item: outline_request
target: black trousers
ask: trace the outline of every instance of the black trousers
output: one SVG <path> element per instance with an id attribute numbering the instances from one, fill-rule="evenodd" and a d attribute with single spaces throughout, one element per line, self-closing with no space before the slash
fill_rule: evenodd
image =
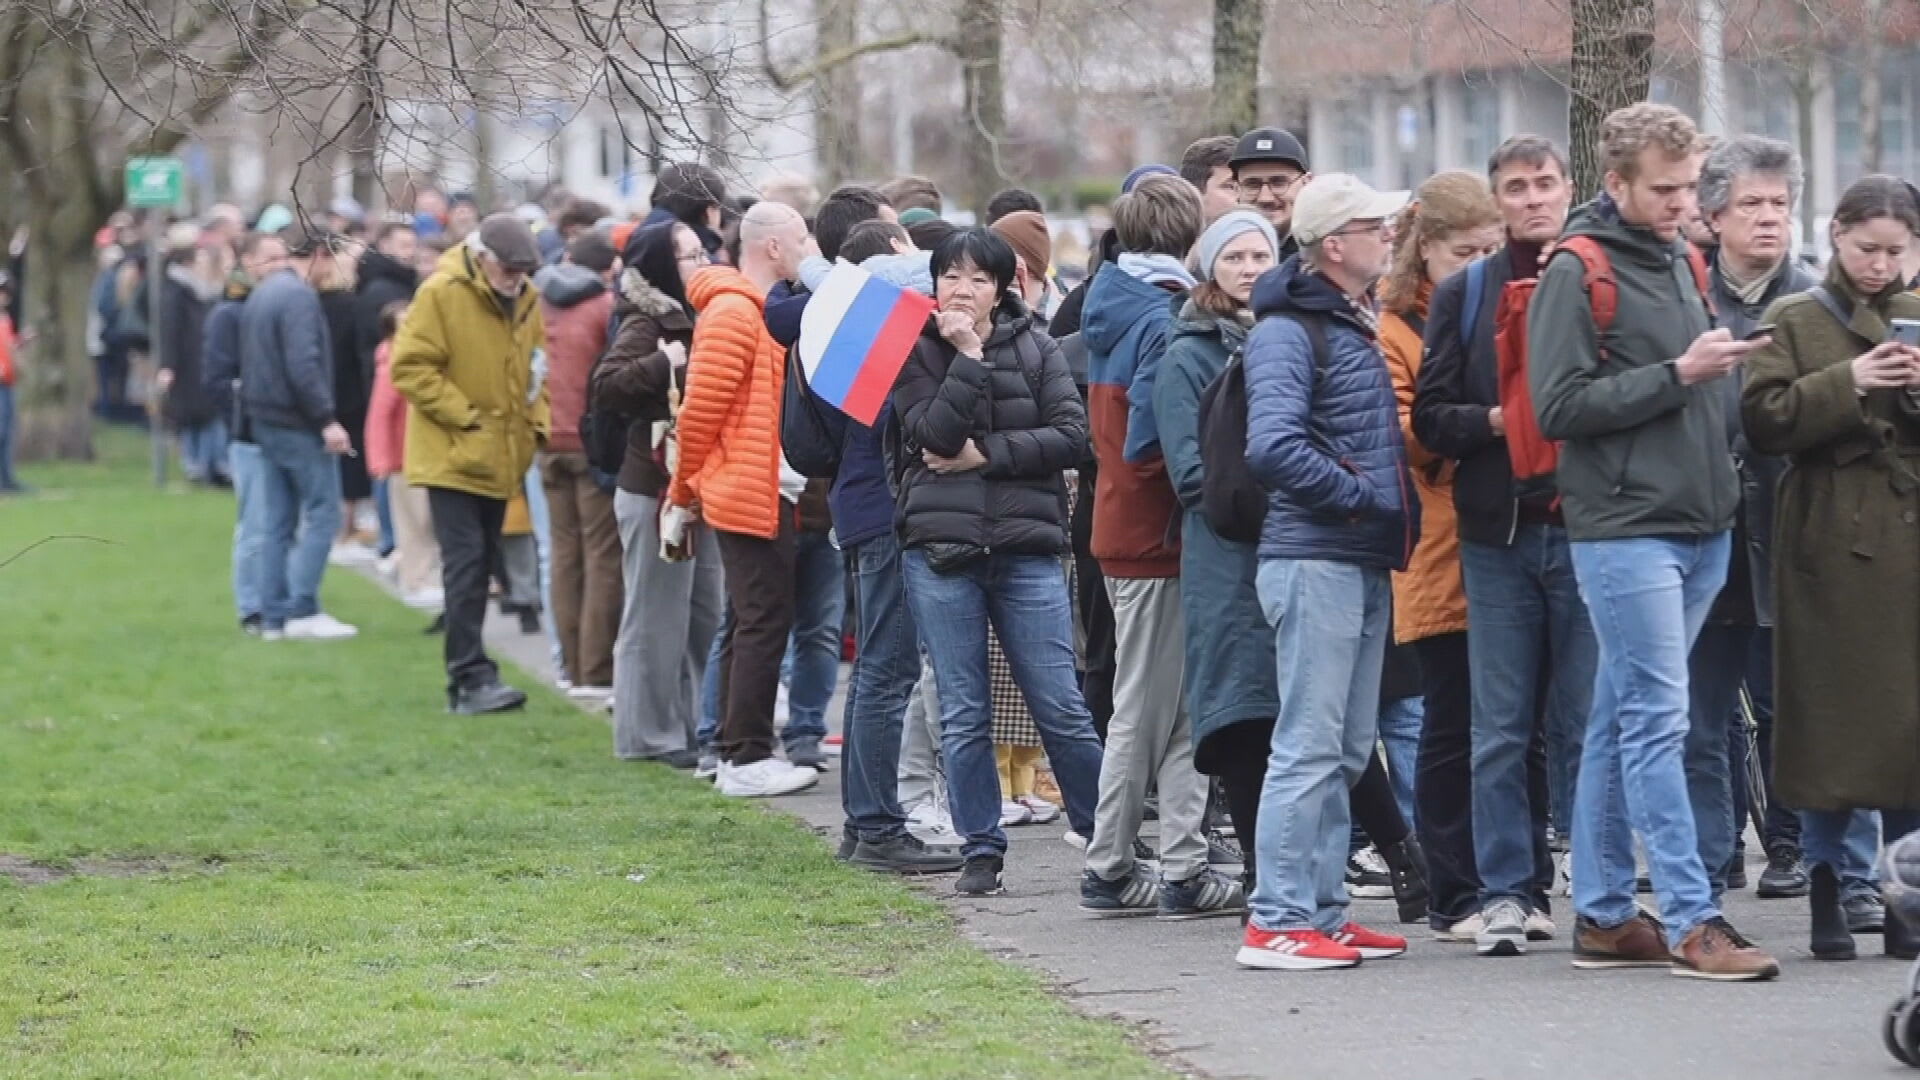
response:
<path id="1" fill-rule="evenodd" d="M 796 539 L 793 507 L 781 500 L 779 534 L 772 540 L 715 529 L 724 574 L 727 599 L 734 616 L 720 651 L 718 749 L 721 760 L 736 766 L 746 766 L 773 756 L 775 711 L 782 664 L 795 617 Z"/>
<path id="2" fill-rule="evenodd" d="M 1227 808 L 1243 853 L 1243 881 L 1250 896 L 1256 877 L 1255 842 L 1261 794 L 1265 778 L 1275 718 L 1236 722 L 1207 736 L 1196 756 L 1196 764 L 1218 778 L 1225 793 Z"/>
<path id="3" fill-rule="evenodd" d="M 1402 843 L 1412 832 L 1400 809 L 1380 750 L 1376 746 L 1362 775 L 1350 790 L 1350 809 L 1353 828 L 1378 848 L 1384 849 Z"/>
<path id="4" fill-rule="evenodd" d="M 483 631 L 492 569 L 499 555 L 507 501 L 444 488 L 428 487 L 427 491 L 434 532 L 441 550 L 446 624 L 444 647 L 449 694 L 465 687 L 485 685 L 498 679 L 498 668 L 484 650 Z"/>
<path id="5" fill-rule="evenodd" d="M 1481 884 L 1477 870 L 1472 823 L 1472 743 L 1470 670 L 1466 632 L 1455 632 L 1428 638 L 1414 643 L 1421 662 L 1425 714 L 1417 761 L 1415 787 L 1417 829 L 1427 865 L 1431 922 L 1449 924 L 1478 910 Z"/>

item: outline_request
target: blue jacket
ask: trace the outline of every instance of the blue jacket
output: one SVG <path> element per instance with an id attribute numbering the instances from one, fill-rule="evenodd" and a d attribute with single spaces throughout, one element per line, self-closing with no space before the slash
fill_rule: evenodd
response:
<path id="1" fill-rule="evenodd" d="M 233 383 L 240 378 L 240 361 L 239 350 L 240 320 L 244 297 L 237 299 L 229 297 L 216 305 L 208 315 L 203 328 L 201 368 L 202 390 L 212 400 L 223 417 L 233 420 Z M 231 434 L 236 440 L 251 442 L 250 433 L 235 429 Z"/>
<path id="2" fill-rule="evenodd" d="M 257 422 L 318 432 L 335 421 L 333 354 L 329 326 L 316 291 L 291 270 L 281 270 L 257 284 L 241 309 L 239 342 L 242 402 L 249 417 Z"/>
<path id="3" fill-rule="evenodd" d="M 1089 350 L 1088 390 L 1090 414 L 1107 413 L 1107 422 L 1124 421 L 1121 454 L 1125 461 L 1137 463 L 1159 455 L 1159 435 L 1153 411 L 1153 383 L 1168 340 L 1173 319 L 1172 291 L 1141 280 L 1110 263 L 1100 267 L 1088 289 L 1083 310 L 1081 332 Z"/>
<path id="4" fill-rule="evenodd" d="M 1261 558 L 1333 560 L 1392 570 L 1404 570 L 1419 533 L 1419 510 L 1406 457 L 1394 391 L 1374 331 L 1343 293 L 1323 276 L 1303 271 L 1296 256 L 1259 279 L 1252 298 L 1258 321 L 1244 350 L 1249 400 L 1247 463 L 1252 474 L 1271 494 L 1260 546 Z M 1318 371 L 1308 333 L 1292 315 L 1316 315 L 1325 320 L 1328 355 Z"/>
<path id="5" fill-rule="evenodd" d="M 879 427 L 871 428 L 847 419 L 844 428 L 840 466 L 828 494 L 836 541 L 844 550 L 882 534 L 893 528 L 895 501 L 888 484 Z M 763 314 L 772 338 L 790 350 L 799 339 L 802 316 L 811 294 L 780 282 L 769 291 Z M 883 407 L 880 420 L 883 427 L 891 406 Z M 824 411 L 831 416 L 845 418 L 830 406 Z"/>

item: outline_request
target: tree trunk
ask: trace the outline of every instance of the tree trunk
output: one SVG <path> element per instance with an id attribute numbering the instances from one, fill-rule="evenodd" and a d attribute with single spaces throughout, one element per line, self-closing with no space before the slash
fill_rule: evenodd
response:
<path id="1" fill-rule="evenodd" d="M 986 204 L 1005 179 L 1000 166 L 1001 154 L 1000 142 L 1006 132 L 1002 59 L 1003 35 L 1001 0 L 963 0 L 955 49 L 961 64 L 964 93 L 964 159 L 966 172 L 959 195 L 962 203 L 984 219 Z"/>
<path id="2" fill-rule="evenodd" d="M 1214 0 L 1212 52 L 1213 78 L 1209 134 L 1241 135 L 1258 125 L 1258 84 L 1261 47 L 1265 15 L 1265 0 Z"/>
<path id="3" fill-rule="evenodd" d="M 1884 51 L 1882 40 L 1882 0 L 1866 0 L 1866 24 L 1862 44 L 1862 65 L 1859 78 L 1860 104 L 1861 171 L 1864 175 L 1881 172 L 1883 136 L 1882 74 Z"/>
<path id="4" fill-rule="evenodd" d="M 29 237 L 26 321 L 38 338 L 23 355 L 19 392 L 21 411 L 16 453 L 21 460 L 92 458 L 90 405 L 95 378 L 86 332 L 96 271 L 91 236 L 110 211 L 90 207 L 82 196 L 53 207 L 33 207 L 36 225 Z"/>
<path id="5" fill-rule="evenodd" d="M 856 61 L 837 65 L 812 82 L 818 164 L 824 190 L 831 190 L 864 174 L 859 116 L 860 91 Z M 860 0 L 815 0 L 816 54 L 824 57 L 857 45 Z"/>
<path id="6" fill-rule="evenodd" d="M 1655 16 L 1653 0 L 1573 0 L 1570 121 L 1571 161 L 1575 189 L 1581 199 L 1591 198 L 1600 190 L 1604 169 L 1599 147 L 1599 137 L 1603 121 L 1612 111 L 1646 99 L 1650 88 Z"/>
<path id="7" fill-rule="evenodd" d="M 384 133 L 380 92 L 379 39 L 374 35 L 370 17 L 359 30 L 360 70 L 355 87 L 355 120 L 348 134 L 353 196 L 369 213 L 378 213 L 384 207 L 385 199 L 378 166 L 380 146 Z"/>

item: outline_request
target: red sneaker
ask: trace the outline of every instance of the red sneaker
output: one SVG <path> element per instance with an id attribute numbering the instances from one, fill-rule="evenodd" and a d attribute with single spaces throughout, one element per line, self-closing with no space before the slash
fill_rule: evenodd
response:
<path id="1" fill-rule="evenodd" d="M 1262 930 L 1249 923 L 1245 930 L 1242 946 L 1235 957 L 1238 964 L 1250 968 L 1270 970 L 1315 970 L 1356 967 L 1364 956 L 1358 950 L 1336 942 L 1314 929 L 1274 932 Z"/>
<path id="2" fill-rule="evenodd" d="M 1364 959 L 1382 959 L 1398 956 L 1406 952 L 1408 944 L 1406 938 L 1374 931 L 1350 921 L 1330 938 L 1333 942 L 1357 951 Z"/>

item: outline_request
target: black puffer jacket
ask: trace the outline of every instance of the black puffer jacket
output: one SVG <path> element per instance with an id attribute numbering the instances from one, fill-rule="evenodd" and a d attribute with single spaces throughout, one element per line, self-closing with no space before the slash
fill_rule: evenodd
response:
<path id="1" fill-rule="evenodd" d="M 1058 555 L 1068 551 L 1067 506 L 1062 475 L 1087 455 L 1088 419 L 1072 376 L 1056 345 L 1017 302 L 1003 303 L 979 361 L 958 355 L 929 324 L 903 369 L 891 397 L 895 435 L 887 440 L 890 472 L 896 487 L 896 524 L 904 547 L 940 543 L 973 545 L 988 553 Z M 945 457 L 958 454 L 970 438 L 988 460 L 982 469 L 942 476 L 924 467 L 923 449 Z"/>

